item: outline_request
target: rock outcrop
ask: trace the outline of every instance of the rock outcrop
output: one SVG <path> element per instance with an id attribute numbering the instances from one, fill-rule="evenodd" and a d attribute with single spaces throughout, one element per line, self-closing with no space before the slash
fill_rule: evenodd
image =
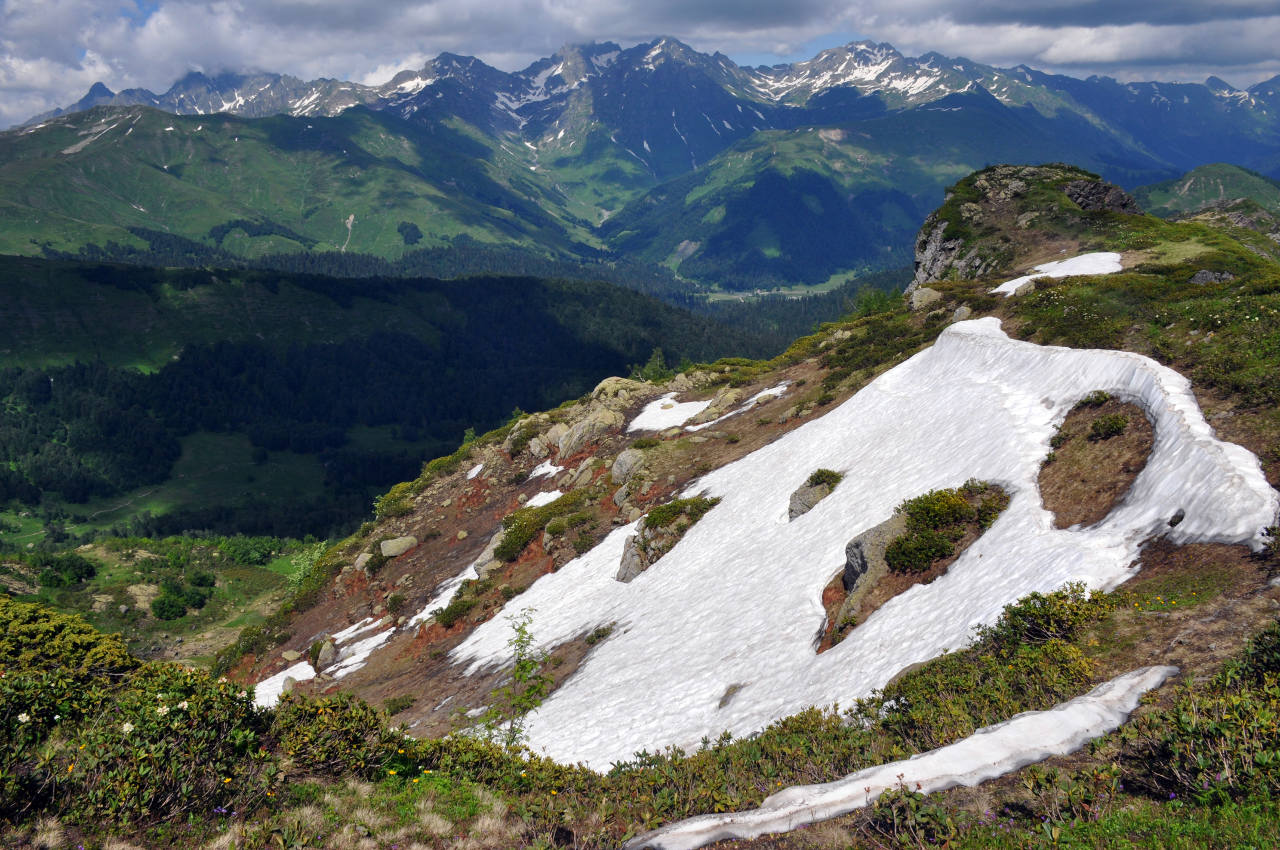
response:
<path id="1" fill-rule="evenodd" d="M 1143 213 L 1135 199 L 1122 189 L 1112 184 L 1094 180 L 1076 180 L 1065 185 L 1064 191 L 1070 199 L 1085 211 L 1107 211 L 1128 214 L 1139 215 Z"/>
<path id="2" fill-rule="evenodd" d="M 843 587 L 847 594 L 846 598 L 835 618 L 837 624 L 845 622 L 857 611 L 868 591 L 890 571 L 884 557 L 886 546 L 906 530 L 906 516 L 896 512 L 892 517 L 854 537 L 846 546 L 846 560 L 841 578 Z"/>
<path id="3" fill-rule="evenodd" d="M 804 485 L 793 492 L 790 498 L 788 512 L 789 520 L 793 520 L 807 513 L 823 499 L 830 495 L 833 490 L 832 486 L 826 483 L 814 485 Z"/>

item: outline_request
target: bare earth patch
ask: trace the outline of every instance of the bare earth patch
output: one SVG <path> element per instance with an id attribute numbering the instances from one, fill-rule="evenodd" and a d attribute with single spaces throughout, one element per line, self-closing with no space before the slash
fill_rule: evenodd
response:
<path id="1" fill-rule="evenodd" d="M 1153 430 L 1143 410 L 1137 405 L 1111 399 L 1097 406 L 1078 406 L 1068 414 L 1055 438 L 1056 446 L 1042 467 L 1039 478 L 1039 487 L 1044 507 L 1053 513 L 1055 528 L 1092 525 L 1104 519 L 1123 498 L 1145 465 L 1153 444 Z M 1126 422 L 1122 434 L 1103 438 L 1090 437 L 1098 422 L 1107 422 L 1109 417 L 1123 417 Z"/>

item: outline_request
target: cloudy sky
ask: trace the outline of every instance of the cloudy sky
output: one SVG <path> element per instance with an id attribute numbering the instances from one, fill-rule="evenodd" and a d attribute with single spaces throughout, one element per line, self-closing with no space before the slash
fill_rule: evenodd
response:
<path id="1" fill-rule="evenodd" d="M 376 84 L 443 51 L 474 55 L 503 70 L 517 70 L 564 44 L 610 39 L 625 46 L 672 34 L 701 51 L 722 51 L 741 64 L 770 64 L 808 58 L 819 49 L 863 38 L 889 42 L 910 56 L 935 51 L 1001 66 L 1022 64 L 1079 76 L 1100 73 L 1126 80 L 1201 80 L 1213 73 L 1242 88 L 1280 73 L 1280 4 L 1273 0 L 808 0 L 440 0 L 215 0 L 0 0 L 0 128 L 52 107 L 76 101 L 97 80 L 116 91 L 137 85 L 161 92 L 188 70 L 267 70 L 309 78 L 329 76 Z"/>

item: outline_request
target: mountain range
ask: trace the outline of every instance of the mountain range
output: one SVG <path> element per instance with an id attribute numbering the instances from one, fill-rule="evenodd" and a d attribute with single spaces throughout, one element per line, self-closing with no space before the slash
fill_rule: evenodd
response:
<path id="1" fill-rule="evenodd" d="M 852 43 L 794 64 L 751 68 L 664 38 L 627 48 L 611 43 L 570 46 L 515 73 L 503 72 L 472 57 L 444 54 L 379 86 L 269 74 L 189 74 L 161 95 L 138 88 L 115 93 L 98 83 L 78 102 L 0 136 L 0 250 L 27 254 L 116 243 L 145 249 L 148 231 L 176 235 L 243 256 L 302 251 L 358 251 L 393 259 L 413 247 L 449 246 L 462 240 L 571 257 L 625 256 L 665 267 L 690 282 L 739 289 L 823 283 L 908 261 L 916 225 L 959 177 L 993 161 L 1069 161 L 1127 187 L 1171 179 L 1196 166 L 1221 161 L 1280 176 L 1280 78 L 1240 91 L 1213 77 L 1203 84 L 1123 83 L 1099 76 L 1081 80 L 1022 67 L 1002 69 L 932 53 L 908 58 L 886 44 Z"/>

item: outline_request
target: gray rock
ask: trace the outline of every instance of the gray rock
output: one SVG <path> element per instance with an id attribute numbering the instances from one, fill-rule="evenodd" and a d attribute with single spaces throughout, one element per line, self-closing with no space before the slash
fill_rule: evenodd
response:
<path id="1" fill-rule="evenodd" d="M 805 484 L 791 494 L 788 511 L 789 520 L 793 520 L 809 511 L 831 493 L 833 488 L 827 484 L 822 484 L 811 486 Z"/>
<path id="2" fill-rule="evenodd" d="M 297 683 L 296 677 L 291 676 L 286 676 L 282 684 L 281 695 L 292 693 Z"/>
<path id="3" fill-rule="evenodd" d="M 952 321 L 957 322 L 966 320 L 970 318 L 973 312 L 968 305 L 961 305 L 952 313 Z"/>
<path id="4" fill-rule="evenodd" d="M 912 310 L 920 310 L 933 304 L 941 300 L 942 296 L 941 292 L 924 286 L 915 289 L 910 296 L 910 305 Z"/>
<path id="5" fill-rule="evenodd" d="M 1063 188 L 1068 197 L 1085 211 L 1107 211 L 1135 215 L 1139 215 L 1143 212 L 1135 200 L 1123 190 L 1113 184 L 1094 180 L 1076 180 L 1066 184 Z"/>
<path id="6" fill-rule="evenodd" d="M 884 552 L 890 542 L 906 530 L 906 517 L 901 514 L 896 514 L 889 519 L 853 538 L 846 546 L 846 561 L 842 573 L 842 584 L 848 594 L 836 618 L 837 623 L 847 620 L 859 606 L 869 589 L 888 573 L 888 566 L 884 558 Z"/>
<path id="7" fill-rule="evenodd" d="M 544 436 L 545 441 L 549 445 L 558 445 L 560 440 L 568 432 L 568 428 L 564 423 L 558 422 L 550 427 Z"/>
<path id="8" fill-rule="evenodd" d="M 372 553 L 365 552 L 357 556 L 353 565 L 356 570 L 364 570 L 367 564 L 372 559 Z"/>
<path id="9" fill-rule="evenodd" d="M 281 653 L 283 659 L 290 662 L 295 662 L 301 658 L 301 652 L 294 650 L 286 650 Z"/>
<path id="10" fill-rule="evenodd" d="M 1201 269 L 1190 279 L 1190 283 L 1201 286 L 1212 283 L 1221 283 L 1233 280 L 1235 276 L 1229 272 L 1215 272 L 1205 269 Z"/>
<path id="11" fill-rule="evenodd" d="M 546 443 L 541 436 L 535 436 L 529 442 L 527 446 L 527 451 L 532 457 L 540 459 L 545 457 L 549 453 L 549 449 Z"/>
<path id="12" fill-rule="evenodd" d="M 614 483 L 620 486 L 625 486 L 637 472 L 643 468 L 645 457 L 641 450 L 630 448 L 620 453 L 614 461 L 611 467 L 610 473 Z"/>
<path id="13" fill-rule="evenodd" d="M 620 413 L 602 405 L 594 405 L 585 416 L 572 424 L 560 440 L 558 445 L 560 458 L 566 459 L 577 453 L 589 443 L 602 437 L 612 429 L 621 427 L 625 421 Z"/>
<path id="14" fill-rule="evenodd" d="M 618 572 L 615 577 L 618 582 L 628 583 L 640 574 L 650 566 L 647 556 L 638 543 L 640 535 L 636 534 L 629 537 L 625 542 Z"/>
<path id="15" fill-rule="evenodd" d="M 337 651 L 335 642 L 330 638 L 326 638 L 322 644 L 317 654 L 315 667 L 327 667 L 334 663 L 337 659 Z"/>
<path id="16" fill-rule="evenodd" d="M 405 553 L 418 545 L 418 541 L 416 537 L 412 536 L 404 536 L 386 540 L 381 542 L 380 547 L 381 554 L 385 557 L 390 558 L 396 557 Z"/>

